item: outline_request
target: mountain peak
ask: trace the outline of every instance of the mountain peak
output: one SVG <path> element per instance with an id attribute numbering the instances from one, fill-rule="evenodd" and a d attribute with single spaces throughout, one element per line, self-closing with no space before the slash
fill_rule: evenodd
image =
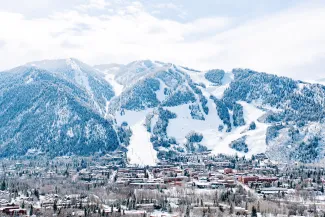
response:
<path id="1" fill-rule="evenodd" d="M 50 71 L 51 72 L 56 72 L 69 69 L 79 70 L 81 69 L 85 69 L 88 71 L 95 71 L 92 67 L 75 58 L 67 58 L 65 59 L 49 59 L 31 62 L 30 62 L 24 65 L 28 66 L 32 66 Z"/>
<path id="2" fill-rule="evenodd" d="M 95 108 L 99 113 L 103 114 L 105 111 L 106 102 L 114 96 L 114 92 L 110 83 L 105 80 L 104 75 L 94 68 L 86 64 L 75 58 L 68 58 L 64 59 L 44 60 L 28 63 L 24 66 L 34 67 L 45 70 L 62 78 L 67 80 L 82 89 L 86 91 L 90 98 L 91 98 Z"/>

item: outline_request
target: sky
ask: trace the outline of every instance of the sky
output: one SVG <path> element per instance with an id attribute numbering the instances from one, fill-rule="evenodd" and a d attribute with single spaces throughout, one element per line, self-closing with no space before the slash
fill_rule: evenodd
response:
<path id="1" fill-rule="evenodd" d="M 249 68 L 255 70 L 303 80 L 315 80 L 325 78 L 325 1 L 321 0 L 200 0 L 78 0 L 0 0 L 0 70 L 6 70 L 31 61 L 47 59 L 58 59 L 72 57 L 76 58 L 90 65 L 114 63 L 126 64 L 135 60 L 150 59 L 177 64 L 200 70 L 220 68 L 228 71 L 234 68 Z"/>

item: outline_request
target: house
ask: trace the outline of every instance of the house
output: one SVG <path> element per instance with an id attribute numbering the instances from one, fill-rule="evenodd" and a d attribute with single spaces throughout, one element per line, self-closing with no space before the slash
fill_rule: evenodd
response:
<path id="1" fill-rule="evenodd" d="M 242 182 L 244 184 L 248 184 L 250 182 L 255 182 L 259 180 L 259 177 L 257 176 L 240 176 L 239 178 L 238 176 L 238 181 Z"/>
<path id="2" fill-rule="evenodd" d="M 195 185 L 198 187 L 196 188 L 202 189 L 206 189 L 211 187 L 211 184 L 206 182 L 204 183 L 200 182 L 196 182 Z"/>
<path id="3" fill-rule="evenodd" d="M 225 184 L 220 182 L 211 182 L 211 188 L 214 189 L 219 189 L 222 188 L 220 189 L 225 188 Z"/>
<path id="4" fill-rule="evenodd" d="M 180 176 L 176 177 L 168 177 L 164 178 L 164 183 L 168 183 L 177 182 L 187 181 L 188 179 L 188 177 L 184 176 Z"/>
<path id="5" fill-rule="evenodd" d="M 233 173 L 233 170 L 230 168 L 225 168 L 224 170 L 224 174 L 228 174 Z"/>

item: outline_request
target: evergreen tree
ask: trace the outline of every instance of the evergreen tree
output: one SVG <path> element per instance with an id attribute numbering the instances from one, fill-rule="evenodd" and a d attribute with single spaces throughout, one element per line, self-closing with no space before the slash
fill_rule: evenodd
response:
<path id="1" fill-rule="evenodd" d="M 252 210 L 251 217 L 257 217 L 257 211 L 254 205 L 252 208 Z"/>
<path id="2" fill-rule="evenodd" d="M 183 217 L 190 217 L 190 209 L 188 205 L 186 208 L 185 216 Z"/>
<path id="3" fill-rule="evenodd" d="M 6 183 L 4 179 L 1 184 L 0 189 L 2 191 L 6 190 Z"/>
<path id="4" fill-rule="evenodd" d="M 53 204 L 53 211 L 56 212 L 57 212 L 58 207 L 57 206 L 57 201 L 55 200 Z"/>
<path id="5" fill-rule="evenodd" d="M 33 214 L 33 205 L 31 205 L 29 213 L 30 216 L 34 215 Z"/>
<path id="6" fill-rule="evenodd" d="M 233 203 L 230 203 L 229 214 L 233 214 L 234 212 L 234 210 Z"/>
<path id="7" fill-rule="evenodd" d="M 36 197 L 39 201 L 39 192 L 36 188 L 34 191 L 35 198 Z"/>

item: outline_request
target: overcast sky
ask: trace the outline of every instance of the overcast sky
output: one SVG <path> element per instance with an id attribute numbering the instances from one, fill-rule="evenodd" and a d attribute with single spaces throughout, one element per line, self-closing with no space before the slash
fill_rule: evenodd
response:
<path id="1" fill-rule="evenodd" d="M 214 68 L 221 68 L 227 70 L 240 67 L 306 80 L 325 78 L 325 1 L 321 0 L 215 0 L 106 0 L 0 0 L 0 70 L 8 69 L 35 60 L 75 57 L 89 64 L 126 63 L 141 59 L 149 59 L 175 63 L 197 69 L 204 70 Z"/>

